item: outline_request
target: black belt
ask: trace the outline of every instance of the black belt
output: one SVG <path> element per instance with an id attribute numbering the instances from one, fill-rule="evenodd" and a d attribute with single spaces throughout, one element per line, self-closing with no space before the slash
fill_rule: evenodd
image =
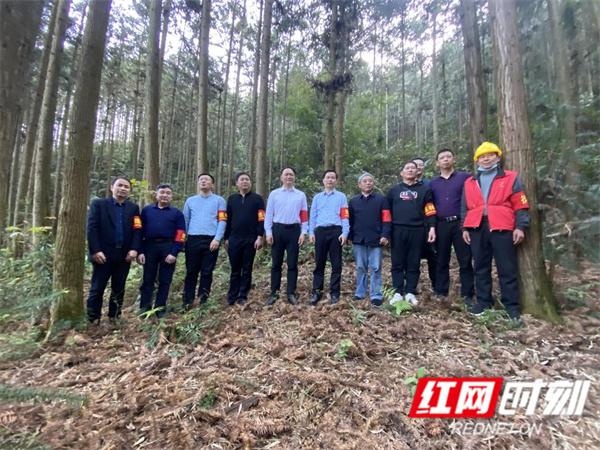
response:
<path id="1" fill-rule="evenodd" d="M 114 247 L 116 249 L 121 249 L 123 248 L 123 244 L 121 243 L 117 243 L 119 244 L 115 244 Z"/>
<path id="2" fill-rule="evenodd" d="M 331 225 L 327 226 L 322 226 L 316 227 L 316 229 L 326 231 L 328 231 L 343 228 L 339 225 Z"/>
<path id="3" fill-rule="evenodd" d="M 148 238 L 147 237 L 146 242 L 153 243 L 157 243 L 170 242 L 174 239 L 170 238 Z"/>
<path id="4" fill-rule="evenodd" d="M 208 235 L 189 235 L 187 236 L 188 240 L 194 240 L 199 239 L 210 240 L 214 239 L 214 236 Z"/>
<path id="5" fill-rule="evenodd" d="M 301 226 L 297 223 L 293 224 L 291 224 L 275 223 L 272 225 L 282 227 L 286 229 L 293 229 Z"/>
<path id="6" fill-rule="evenodd" d="M 458 216 L 450 216 L 443 218 L 439 218 L 440 221 L 451 222 L 457 221 L 461 218 Z"/>

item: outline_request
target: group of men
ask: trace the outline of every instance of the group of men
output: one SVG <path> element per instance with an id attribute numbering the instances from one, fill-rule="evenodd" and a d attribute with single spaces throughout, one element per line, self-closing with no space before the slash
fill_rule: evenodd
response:
<path id="1" fill-rule="evenodd" d="M 92 283 L 87 303 L 88 319 L 92 322 L 100 321 L 103 293 L 110 278 L 112 283 L 108 315 L 112 320 L 120 315 L 127 275 L 133 259 L 144 266 L 143 281 L 140 290 L 140 306 L 142 313 L 154 309 L 159 317 L 165 314 L 168 295 L 178 254 L 185 248 L 186 264 L 183 305 L 190 309 L 197 298 L 202 305 L 210 295 L 213 274 L 221 244 L 227 248 L 231 269 L 227 301 L 229 305 L 246 303 L 252 282 L 252 268 L 256 253 L 265 243 L 271 246 L 272 261 L 270 291 L 266 304 L 273 305 L 279 299 L 284 255 L 287 262 L 286 302 L 297 304 L 298 252 L 307 237 L 316 250 L 310 304 L 317 305 L 323 298 L 326 261 L 331 263 L 330 304 L 339 302 L 342 273 L 342 247 L 351 241 L 356 265 L 355 301 L 368 298 L 375 307 L 382 304 L 382 248 L 391 244 L 393 304 L 403 300 L 416 305 L 421 258 L 427 258 L 434 293 L 439 299 L 449 295 L 449 264 L 453 247 L 460 267 L 461 294 L 471 314 L 480 314 L 493 306 L 491 270 L 492 258 L 496 260 L 503 304 L 510 318 L 520 318 L 516 247 L 524 238 L 524 232 L 529 225 L 528 204 L 518 175 L 500 166 L 502 151 L 496 144 L 485 142 L 476 149 L 474 157 L 477 167 L 475 175 L 455 169 L 455 155 L 449 148 L 438 151 L 435 162 L 441 174 L 432 180 L 422 180 L 424 161 L 419 158 L 405 163 L 400 170 L 401 181 L 384 195 L 376 192 L 374 176 L 366 172 L 358 178 L 359 194 L 348 201 L 346 195 L 336 189 L 339 175 L 332 169 L 323 173 L 323 191 L 314 196 L 309 213 L 306 195 L 295 187 L 296 171 L 286 166 L 280 173 L 281 187 L 270 192 L 266 205 L 261 196 L 253 192 L 250 175 L 243 171 L 236 175 L 237 192 L 226 200 L 213 193 L 214 178 L 208 173 L 198 175 L 198 194 L 187 198 L 182 212 L 171 205 L 173 189 L 164 183 L 156 188 L 156 202 L 139 211 L 138 206 L 128 200 L 132 184 L 124 177 L 115 177 L 111 187 L 112 197 L 94 200 L 90 207 L 87 230 L 90 259 L 93 265 Z M 154 304 L 152 300 L 158 275 L 158 287 Z"/>

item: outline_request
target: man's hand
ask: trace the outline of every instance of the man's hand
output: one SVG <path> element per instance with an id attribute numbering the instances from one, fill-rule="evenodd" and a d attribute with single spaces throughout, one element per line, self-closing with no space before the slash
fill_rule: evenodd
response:
<path id="1" fill-rule="evenodd" d="M 95 263 L 99 264 L 103 264 L 108 260 L 103 252 L 96 252 L 92 257 L 92 259 Z"/>
<path id="2" fill-rule="evenodd" d="M 141 265 L 144 265 L 146 261 L 145 258 L 145 254 L 141 253 L 143 254 L 138 254 L 137 258 L 137 262 Z"/>
<path id="3" fill-rule="evenodd" d="M 383 237 L 381 237 L 379 242 L 381 246 L 387 246 L 389 244 L 389 240 L 387 238 Z"/>
<path id="4" fill-rule="evenodd" d="M 262 236 L 258 236 L 254 243 L 254 249 L 257 250 L 261 249 L 263 244 L 263 240 Z"/>
<path id="5" fill-rule="evenodd" d="M 341 246 L 344 246 L 347 241 L 347 237 L 346 237 L 342 235 L 341 234 L 338 238 L 339 242 L 340 242 Z"/>
<path id="6" fill-rule="evenodd" d="M 525 237 L 525 233 L 521 230 L 519 229 L 515 229 L 513 232 L 513 243 L 514 245 L 518 245 L 523 241 Z"/>
<path id="7" fill-rule="evenodd" d="M 464 229 L 462 234 L 464 242 L 468 245 L 470 245 L 471 241 L 471 240 L 470 236 L 469 231 L 465 230 Z"/>
<path id="8" fill-rule="evenodd" d="M 428 238 L 427 242 L 430 243 L 434 243 L 436 239 L 436 237 L 435 228 L 431 227 L 428 234 Z"/>
<path id="9" fill-rule="evenodd" d="M 177 258 L 177 257 L 171 254 L 170 254 L 165 258 L 165 262 L 168 264 L 174 264 L 176 262 Z"/>
<path id="10" fill-rule="evenodd" d="M 305 238 L 305 233 L 301 233 L 298 240 L 298 245 L 301 246 L 303 245 Z"/>
<path id="11" fill-rule="evenodd" d="M 210 244 L 209 248 L 211 252 L 217 251 L 220 245 L 220 241 L 213 239 Z"/>
<path id="12" fill-rule="evenodd" d="M 130 250 L 127 254 L 126 258 L 125 259 L 127 263 L 130 263 L 135 260 L 138 255 L 138 252 L 135 250 Z"/>
<path id="13" fill-rule="evenodd" d="M 271 235 L 267 235 L 266 237 L 266 241 L 268 245 L 273 245 L 273 236 Z"/>
<path id="14" fill-rule="evenodd" d="M 314 235 L 309 235 L 309 242 L 312 244 L 314 244 L 316 240 Z"/>

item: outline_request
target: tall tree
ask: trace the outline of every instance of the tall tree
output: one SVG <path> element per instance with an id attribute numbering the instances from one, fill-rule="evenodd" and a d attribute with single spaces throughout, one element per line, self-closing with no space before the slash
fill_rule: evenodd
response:
<path id="1" fill-rule="evenodd" d="M 258 109 L 258 119 L 255 168 L 256 192 L 264 197 L 268 194 L 268 189 L 266 176 L 267 164 L 267 151 L 268 115 L 268 107 L 269 95 L 268 91 L 269 69 L 271 42 L 271 34 L 272 12 L 273 0 L 264 0 L 264 4 L 262 33 L 260 71 L 260 77 Z"/>
<path id="2" fill-rule="evenodd" d="M 83 315 L 83 285 L 85 242 L 85 222 L 89 189 L 91 156 L 92 155 L 103 62 L 111 0 L 94 0 L 89 7 L 90 11 L 85 27 L 80 68 L 77 79 L 65 164 L 63 188 L 63 196 L 59 213 L 53 276 L 53 288 L 63 293 L 53 304 L 51 315 L 51 325 L 63 321 L 79 321 Z"/>
<path id="3" fill-rule="evenodd" d="M 464 58 L 470 125 L 470 138 L 471 148 L 475 149 L 479 144 L 485 140 L 486 132 L 486 94 L 484 86 L 483 71 L 479 35 L 476 14 L 476 9 L 475 0 L 461 0 L 459 12 L 464 48 Z"/>
<path id="4" fill-rule="evenodd" d="M 58 11 L 56 22 L 52 31 L 53 37 L 44 93 L 37 146 L 34 185 L 33 210 L 33 218 L 32 223 L 34 227 L 49 225 L 46 218 L 50 215 L 51 163 L 53 144 L 53 134 L 56 114 L 58 85 L 65 35 L 69 19 L 70 0 L 58 0 L 56 4 Z M 34 245 L 39 243 L 39 233 L 34 233 Z"/>
<path id="5" fill-rule="evenodd" d="M 148 181 L 148 186 L 150 190 L 154 189 L 160 182 L 159 157 L 159 115 L 160 93 L 160 68 L 159 47 L 161 16 L 161 6 L 162 0 L 152 0 L 150 7 L 150 21 L 148 41 L 148 52 L 146 64 L 145 98 L 145 175 Z"/>
<path id="6" fill-rule="evenodd" d="M 208 129 L 208 106 L 209 84 L 208 70 L 209 62 L 209 38 L 210 26 L 211 0 L 203 0 L 202 7 L 200 46 L 200 63 L 199 86 L 198 113 L 197 145 L 196 160 L 197 173 L 208 172 L 209 168 L 208 159 L 208 141 L 207 137 Z"/>
<path id="7" fill-rule="evenodd" d="M 260 54 L 261 40 L 261 34 L 263 29 L 262 25 L 264 5 L 264 0 L 259 0 L 259 21 L 257 27 L 254 48 L 255 49 L 254 56 L 253 78 L 252 85 L 252 92 L 250 116 L 249 145 L 249 156 L 250 162 L 249 166 L 250 173 L 254 176 L 256 153 L 257 122 L 258 92 L 260 70 L 261 52 Z"/>
<path id="8" fill-rule="evenodd" d="M 22 115 L 22 103 L 24 82 L 29 71 L 32 51 L 39 28 L 44 3 L 43 0 L 36 0 L 24 2 L 20 0 L 3 0 L 0 4 L 0 147 L 0 231 L 4 227 L 8 213 L 8 195 L 10 180 L 11 157 L 13 153 L 17 132 Z"/>
<path id="9" fill-rule="evenodd" d="M 523 311 L 544 319 L 556 322 L 560 320 L 556 308 L 556 300 L 553 293 L 551 282 L 546 272 L 541 240 L 542 230 L 538 209 L 536 171 L 536 166 L 531 141 L 521 58 L 518 36 L 515 0 L 490 0 L 490 9 L 492 16 L 492 27 L 494 47 L 494 64 L 498 110 L 498 119 L 501 145 L 505 152 L 507 166 L 519 172 L 523 178 L 526 193 L 529 199 L 531 224 L 526 240 L 519 246 L 519 284 Z"/>

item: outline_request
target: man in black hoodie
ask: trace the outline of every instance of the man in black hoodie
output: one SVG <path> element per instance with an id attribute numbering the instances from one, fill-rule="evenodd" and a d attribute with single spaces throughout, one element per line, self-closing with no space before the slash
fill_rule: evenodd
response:
<path id="1" fill-rule="evenodd" d="M 414 305 L 418 303 L 415 295 L 420 273 L 420 259 L 423 242 L 427 231 L 427 241 L 432 244 L 435 240 L 435 234 L 436 212 L 431 191 L 428 185 L 417 182 L 417 165 L 411 161 L 405 163 L 401 172 L 402 182 L 391 188 L 387 195 L 392 215 L 392 280 L 395 293 L 390 303 L 392 304 L 404 300 Z M 427 223 L 428 231 L 424 228 Z"/>

